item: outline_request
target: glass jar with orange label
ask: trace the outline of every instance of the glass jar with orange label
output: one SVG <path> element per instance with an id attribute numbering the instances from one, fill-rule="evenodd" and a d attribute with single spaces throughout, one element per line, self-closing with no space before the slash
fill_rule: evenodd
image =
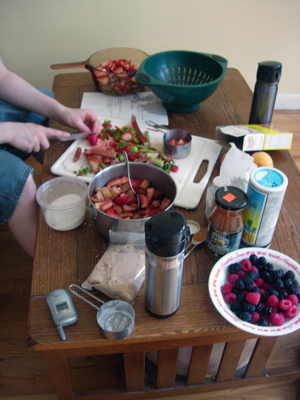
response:
<path id="1" fill-rule="evenodd" d="M 239 248 L 241 240 L 244 225 L 243 210 L 246 204 L 247 196 L 240 188 L 229 186 L 220 188 L 216 191 L 215 200 L 216 205 L 210 215 L 209 219 L 208 234 L 206 243 L 206 247 L 210 255 L 215 258 L 219 258 Z"/>

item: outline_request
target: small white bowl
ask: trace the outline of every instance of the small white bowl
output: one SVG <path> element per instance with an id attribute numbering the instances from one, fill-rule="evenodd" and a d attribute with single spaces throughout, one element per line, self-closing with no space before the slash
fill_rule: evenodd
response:
<path id="1" fill-rule="evenodd" d="M 87 195 L 88 191 L 86 183 L 75 178 L 67 177 L 59 177 L 46 182 L 39 187 L 36 193 L 36 199 L 39 205 L 41 206 L 45 220 L 49 227 L 55 230 L 62 231 L 68 231 L 76 228 L 85 221 L 87 206 Z"/>
<path id="2" fill-rule="evenodd" d="M 236 262 L 239 262 L 246 258 L 249 258 L 251 254 L 255 254 L 259 257 L 263 256 L 274 265 L 274 269 L 281 269 L 285 272 L 292 270 L 295 274 L 296 279 L 300 284 L 300 265 L 288 256 L 274 250 L 262 248 L 241 248 L 222 257 L 214 266 L 210 273 L 208 285 L 210 297 L 218 312 L 230 323 L 240 329 L 252 334 L 264 336 L 281 336 L 295 331 L 300 328 L 300 312 L 293 318 L 287 318 L 282 326 L 269 326 L 265 327 L 245 322 L 240 319 L 230 310 L 229 306 L 225 301 L 221 290 L 222 285 L 227 282 L 228 270 L 229 265 Z M 299 311 L 300 304 L 298 304 L 298 309 Z"/>

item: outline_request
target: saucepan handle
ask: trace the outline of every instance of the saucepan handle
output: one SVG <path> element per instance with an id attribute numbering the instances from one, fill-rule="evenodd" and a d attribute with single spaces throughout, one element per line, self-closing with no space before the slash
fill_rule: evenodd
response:
<path id="1" fill-rule="evenodd" d="M 83 292 L 89 296 L 102 303 L 103 304 L 105 304 L 105 302 L 104 302 L 89 292 L 79 286 L 75 284 L 71 284 L 69 287 L 69 291 L 73 294 L 81 299 L 98 310 L 99 310 L 99 307 L 98 307 L 94 304 L 88 300 L 86 299 L 78 293 L 71 288 L 75 288 Z"/>
<path id="2" fill-rule="evenodd" d="M 84 61 L 74 62 L 69 63 L 59 64 L 53 64 L 51 65 L 51 69 L 59 69 L 76 68 L 87 68 L 88 62 L 88 60 Z"/>

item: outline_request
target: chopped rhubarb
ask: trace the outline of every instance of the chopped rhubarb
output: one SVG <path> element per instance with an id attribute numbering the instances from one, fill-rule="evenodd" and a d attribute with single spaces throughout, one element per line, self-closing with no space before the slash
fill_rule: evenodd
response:
<path id="1" fill-rule="evenodd" d="M 86 155 L 86 153 L 84 153 L 94 173 L 98 173 L 100 170 L 100 162 L 98 158 L 94 155 Z"/>
<path id="2" fill-rule="evenodd" d="M 79 158 L 82 152 L 82 151 L 81 147 L 78 147 L 75 154 L 73 161 L 74 162 L 78 161 Z"/>
<path id="3" fill-rule="evenodd" d="M 86 155 L 99 155 L 104 157 L 115 158 L 117 154 L 113 149 L 105 148 L 101 146 L 94 146 L 89 150 L 87 150 L 83 153 Z"/>
<path id="4" fill-rule="evenodd" d="M 137 123 L 136 118 L 133 114 L 132 116 L 131 121 L 133 127 L 138 133 L 138 137 L 142 143 L 146 146 L 149 146 L 149 142 L 145 136 L 141 131 Z"/>

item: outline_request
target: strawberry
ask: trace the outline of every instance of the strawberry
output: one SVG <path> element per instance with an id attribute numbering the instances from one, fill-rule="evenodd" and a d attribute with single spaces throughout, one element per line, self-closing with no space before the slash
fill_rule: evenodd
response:
<path id="1" fill-rule="evenodd" d="M 162 201 L 161 206 L 160 204 L 160 209 L 163 211 L 167 209 L 170 205 L 171 203 L 170 199 L 166 198 L 165 197 Z"/>
<path id="2" fill-rule="evenodd" d="M 107 86 L 109 83 L 109 78 L 107 77 L 100 77 L 102 78 L 97 78 L 97 80 L 102 87 L 105 86 Z"/>
<path id="3" fill-rule="evenodd" d="M 108 210 L 108 209 L 113 207 L 114 205 L 114 203 L 110 200 L 102 204 L 100 208 L 102 212 L 103 211 L 104 212 Z"/>
<path id="4" fill-rule="evenodd" d="M 91 146 L 96 146 L 98 141 L 98 135 L 96 134 L 92 134 L 88 136 L 88 141 Z"/>
<path id="5" fill-rule="evenodd" d="M 187 144 L 187 141 L 186 140 L 181 138 L 178 142 L 177 145 L 180 146 Z"/>
<path id="6" fill-rule="evenodd" d="M 149 205 L 149 202 L 147 196 L 143 194 L 139 195 L 139 196 L 141 203 L 141 207 L 142 209 L 146 209 Z"/>
<path id="7" fill-rule="evenodd" d="M 143 179 L 140 181 L 139 188 L 146 189 L 150 186 L 150 181 L 147 179 Z"/>
<path id="8" fill-rule="evenodd" d="M 176 140 L 174 139 L 170 139 L 169 144 L 172 145 L 176 146 L 177 144 Z"/>
<path id="9" fill-rule="evenodd" d="M 149 204 L 152 200 L 155 194 L 155 189 L 152 187 L 149 188 L 149 186 L 146 190 L 146 195 L 148 199 Z"/>
<path id="10" fill-rule="evenodd" d="M 120 186 L 121 184 L 121 178 L 115 178 L 111 180 L 105 185 L 109 187 L 116 186 Z"/>
<path id="11" fill-rule="evenodd" d="M 133 138 L 133 134 L 129 131 L 127 131 L 123 133 L 120 138 L 123 141 L 131 141 Z"/>

